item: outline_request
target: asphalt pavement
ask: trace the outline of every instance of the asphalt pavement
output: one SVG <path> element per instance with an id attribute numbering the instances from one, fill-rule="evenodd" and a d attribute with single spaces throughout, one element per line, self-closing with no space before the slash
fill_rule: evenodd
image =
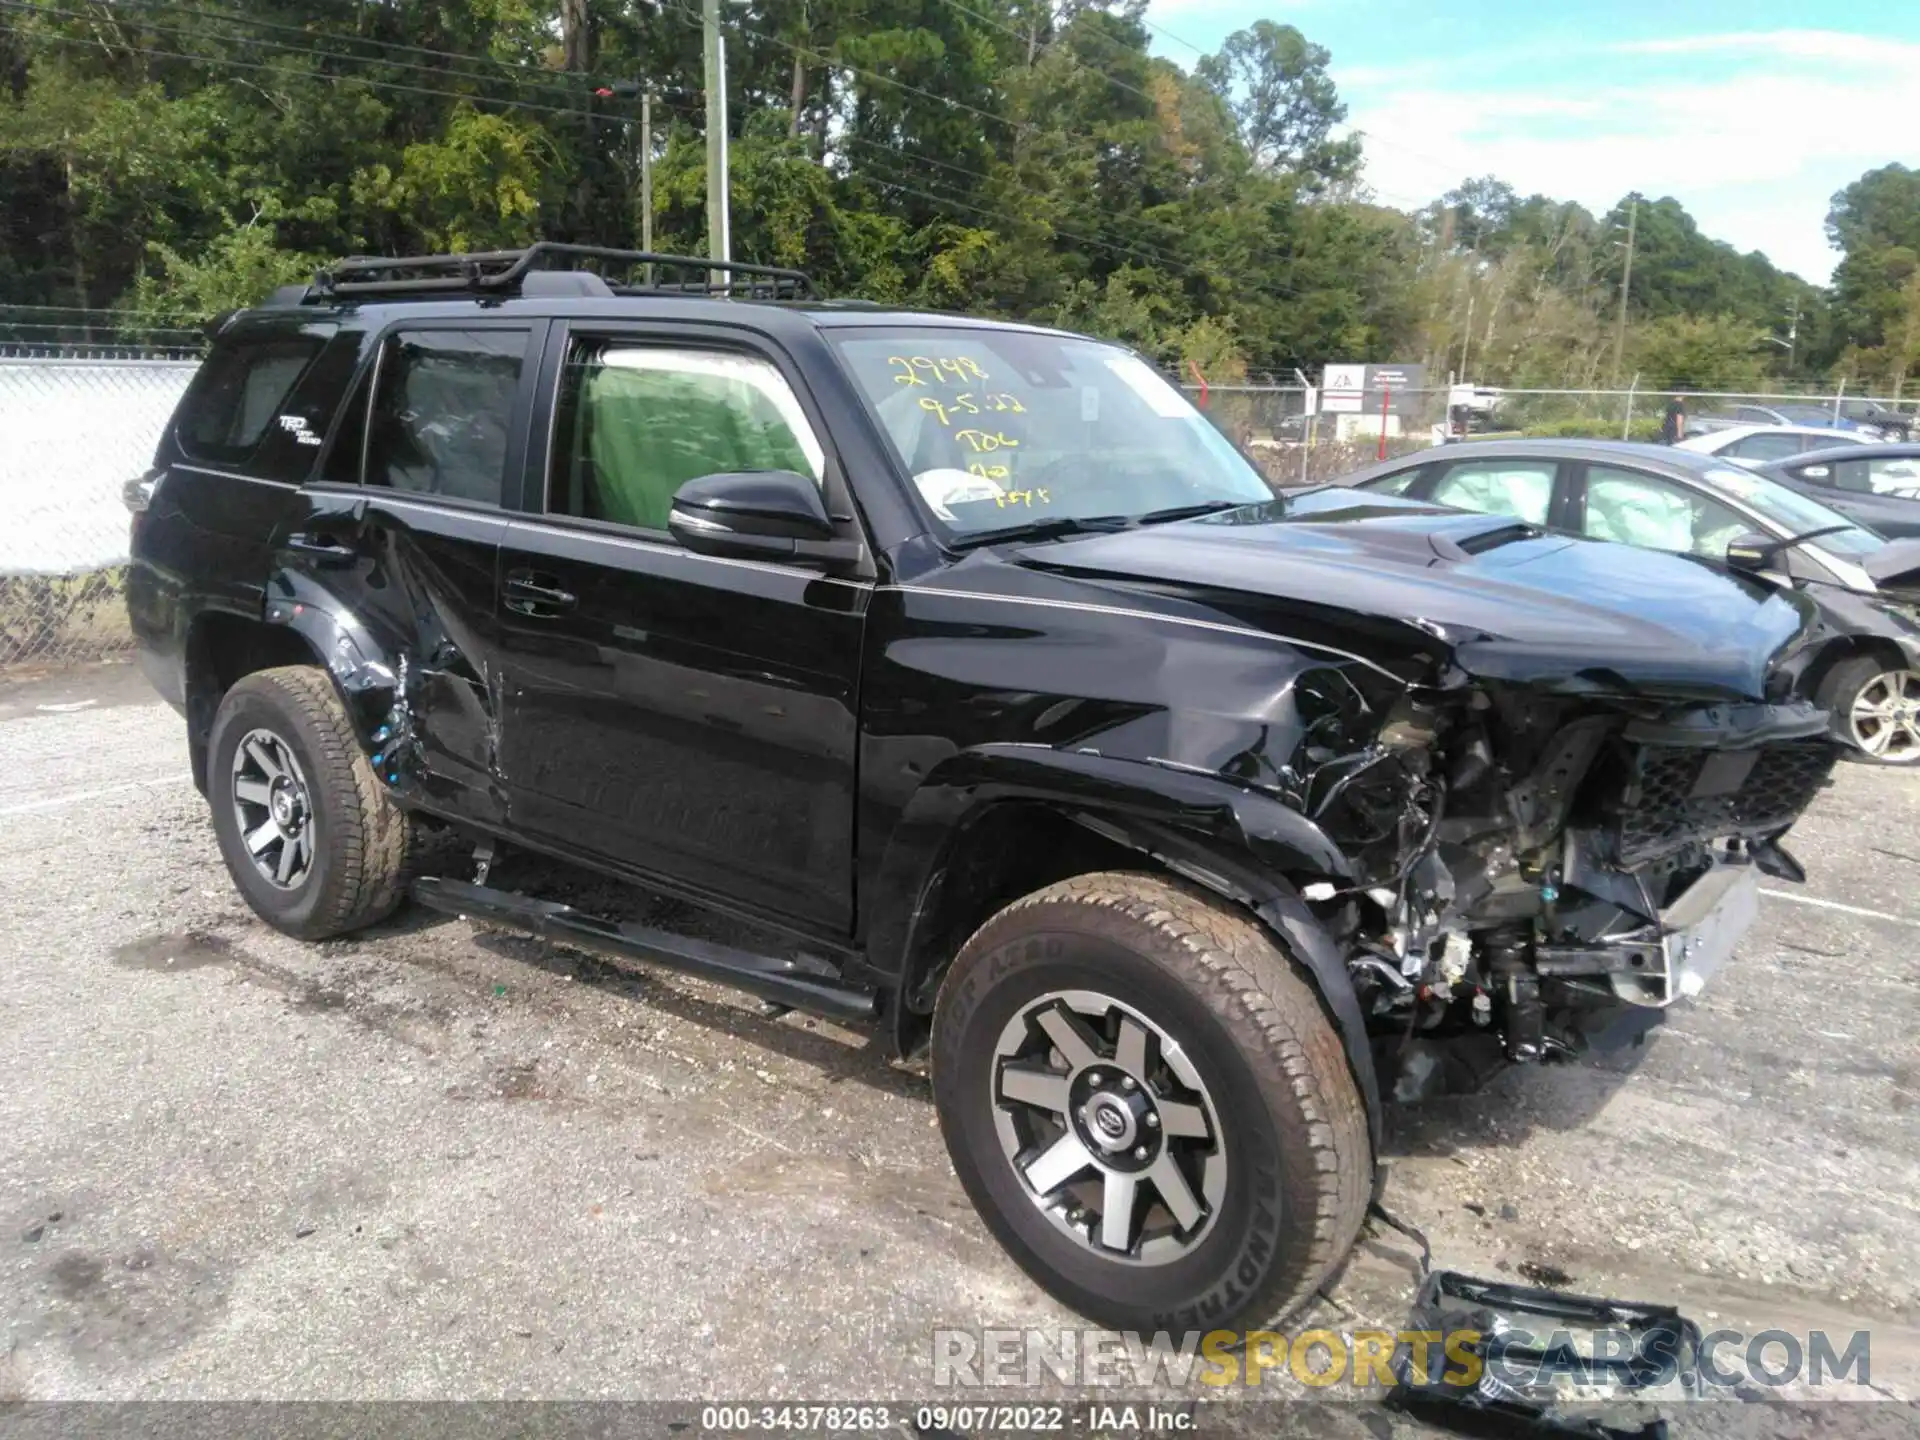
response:
<path id="1" fill-rule="evenodd" d="M 181 721 L 124 666 L 0 684 L 0 1399 L 930 1398 L 937 1328 L 1079 1327 L 1004 1258 L 970 1209 L 945 1159 L 924 1079 L 887 1063 L 879 1039 L 793 1014 L 775 1018 L 733 993 L 409 909 L 373 933 L 312 947 L 258 924 L 230 886 L 187 769 Z M 1709 1328 L 1870 1331 L 1874 1393 L 1920 1398 L 1920 1005 L 1920 777 L 1847 765 L 1790 842 L 1810 873 L 1806 886 L 1770 884 L 1759 924 L 1703 995 L 1628 1057 L 1506 1072 L 1482 1093 L 1392 1113 L 1390 1209 L 1427 1232 L 1438 1265 L 1680 1306 Z M 1401 1323 L 1416 1278 L 1414 1247 L 1381 1232 L 1305 1320 L 1337 1327 Z M 638 914 L 718 936 L 725 930 L 671 902 L 635 899 Z M 1386 1421 L 1346 1405 L 1319 1433 L 1383 1435 Z"/>

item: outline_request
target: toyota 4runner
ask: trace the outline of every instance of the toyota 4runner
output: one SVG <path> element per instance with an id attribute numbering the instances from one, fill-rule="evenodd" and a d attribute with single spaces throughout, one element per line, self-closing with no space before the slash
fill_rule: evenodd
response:
<path id="1" fill-rule="evenodd" d="M 1347 1255 L 1377 1183 L 1383 1096 L 1406 1098 L 1627 1035 L 1703 985 L 1756 913 L 1759 875 L 1800 878 L 1781 843 L 1839 754 L 1799 683 L 1821 627 L 1805 599 L 1721 566 L 1339 488 L 1285 502 L 1179 392 L 1128 350 L 1054 330 L 817 301 L 803 275 L 762 267 L 543 245 L 490 255 L 349 261 L 224 322 L 147 475 L 134 482 L 130 613 L 147 673 L 184 716 L 191 764 L 234 884 L 268 925 L 313 940 L 372 925 L 410 894 L 425 905 L 729 983 L 773 1003 L 882 1026 L 904 1056 L 925 1054 L 952 1163 L 988 1227 L 1040 1285 L 1101 1322 L 1148 1329 L 1288 1311 Z M 756 954 L 486 886 L 489 860 L 504 843 L 757 922 L 792 944 Z M 425 830 L 472 840 L 473 877 L 417 875 Z"/>

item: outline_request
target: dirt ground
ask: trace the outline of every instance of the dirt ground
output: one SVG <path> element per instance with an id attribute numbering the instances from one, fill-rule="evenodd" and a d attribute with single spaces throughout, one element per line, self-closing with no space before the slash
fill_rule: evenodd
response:
<path id="1" fill-rule="evenodd" d="M 731 993 L 409 909 L 374 934 L 306 947 L 259 925 L 230 886 L 187 771 L 181 722 L 124 666 L 99 666 L 0 688 L 0 1399 L 929 1398 L 936 1328 L 1077 1327 L 998 1251 L 951 1176 L 923 1079 L 887 1064 L 877 1039 L 796 1015 L 773 1018 Z M 1629 1058 L 1509 1071 L 1479 1095 L 1392 1113 L 1390 1209 L 1425 1230 L 1443 1267 L 1679 1305 L 1708 1328 L 1870 1331 L 1873 1394 L 1920 1397 L 1920 1040 L 1920 776 L 1847 766 L 1791 841 L 1811 879 L 1770 888 L 1759 925 L 1709 988 Z M 1399 1325 L 1415 1283 L 1415 1249 L 1389 1231 L 1369 1238 L 1310 1323 Z M 1715 1434 L 1743 1410 L 1741 1433 L 1811 1434 L 1791 1411 L 1724 1405 L 1677 1428 Z M 1378 1437 L 1398 1429 L 1369 1406 L 1325 1404 L 1312 1431 Z M 723 933 L 683 907 L 640 901 L 655 920 Z"/>

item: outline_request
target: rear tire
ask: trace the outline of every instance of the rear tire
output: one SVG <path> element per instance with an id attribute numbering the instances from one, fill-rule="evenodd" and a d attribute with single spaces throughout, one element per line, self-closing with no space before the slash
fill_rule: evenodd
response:
<path id="1" fill-rule="evenodd" d="M 1364 1217 L 1374 1171 L 1365 1113 L 1345 1053 L 1312 985 L 1269 930 L 1228 904 L 1157 875 L 1103 872 L 1067 880 L 1012 903 L 989 920 L 964 946 L 941 986 L 933 1025 L 932 1078 L 939 1118 L 958 1177 L 992 1233 L 1041 1288 L 1100 1324 L 1145 1331 L 1224 1324 L 1236 1315 L 1276 1319 L 1305 1302 L 1345 1261 Z"/>
<path id="2" fill-rule="evenodd" d="M 255 672 L 238 681 L 221 699 L 209 741 L 207 787 L 216 837 L 235 885 L 261 920 L 285 933 L 308 941 L 328 938 L 373 924 L 391 914 L 403 897 L 416 830 L 415 821 L 395 804 L 374 775 L 330 678 L 316 667 L 290 666 Z"/>
<path id="3" fill-rule="evenodd" d="M 1836 665 L 1820 684 L 1815 702 L 1830 711 L 1833 734 L 1848 747 L 1848 758 L 1866 763 L 1894 766 L 1920 766 L 1920 672 L 1866 654 Z"/>

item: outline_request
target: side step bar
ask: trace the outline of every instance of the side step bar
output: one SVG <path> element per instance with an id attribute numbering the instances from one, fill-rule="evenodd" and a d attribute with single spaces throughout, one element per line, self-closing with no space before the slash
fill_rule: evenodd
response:
<path id="1" fill-rule="evenodd" d="M 868 1021 L 878 1014 L 875 993 L 801 969 L 791 961 L 740 950 L 652 928 L 610 921 L 559 903 L 528 898 L 495 889 L 432 876 L 415 881 L 412 897 L 425 907 L 453 915 L 480 919 L 623 959 L 658 965 L 733 987 L 773 1003 L 840 1020 Z"/>

